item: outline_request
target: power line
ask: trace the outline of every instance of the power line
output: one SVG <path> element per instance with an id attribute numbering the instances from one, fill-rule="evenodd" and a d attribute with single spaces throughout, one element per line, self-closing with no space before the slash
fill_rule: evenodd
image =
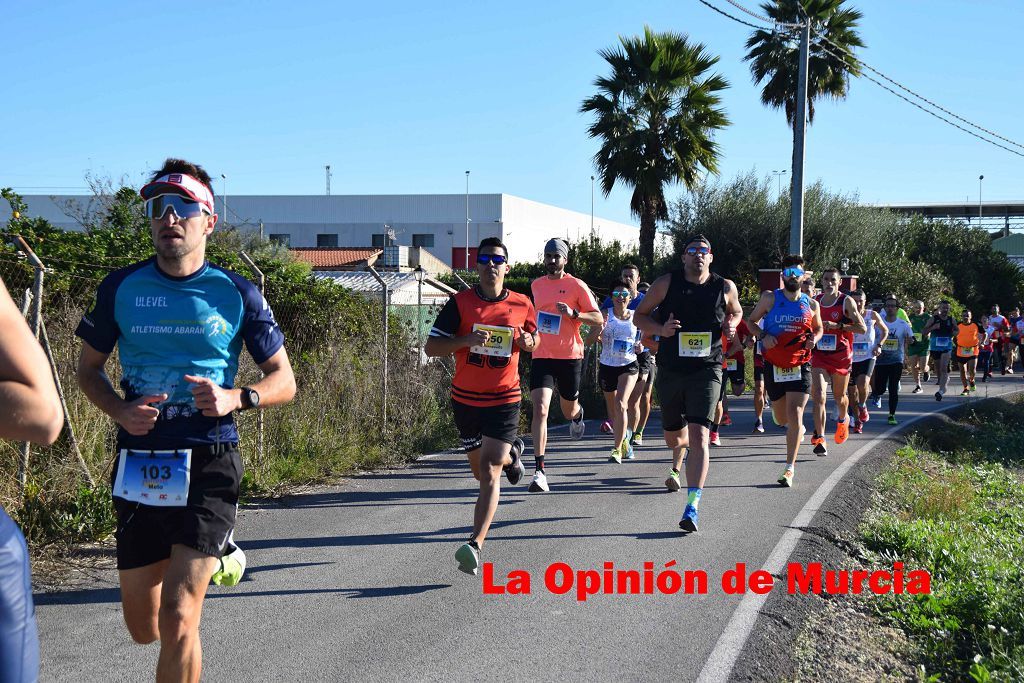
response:
<path id="1" fill-rule="evenodd" d="M 922 111 L 978 139 L 1005 150 L 1020 157 L 1024 157 L 1024 153 L 1018 151 L 982 136 L 931 110 L 912 100 L 871 76 L 862 73 L 861 76 Z M 822 45 L 821 49 L 835 57 L 848 66 L 851 66 L 844 56 L 830 50 Z"/>
<path id="2" fill-rule="evenodd" d="M 958 120 L 986 133 L 991 136 L 1004 141 L 1019 148 L 1024 149 L 1023 145 L 972 122 L 943 107 L 930 99 L 914 91 L 859 59 L 848 50 L 832 41 L 825 35 L 815 32 L 814 35 L 846 54 L 857 63 L 872 72 L 899 88 Z"/>
<path id="3" fill-rule="evenodd" d="M 736 22 L 758 30 L 764 30 L 768 27 L 756 25 L 734 16 L 718 8 L 706 0 L 697 0 L 716 12 Z"/>
<path id="4" fill-rule="evenodd" d="M 727 2 L 743 12 L 764 22 L 787 28 L 801 28 L 802 24 L 787 23 L 781 22 L 759 14 L 745 7 L 735 0 L 726 0 Z"/>
<path id="5" fill-rule="evenodd" d="M 955 114 L 909 89 L 855 57 L 851 53 L 815 31 L 816 36 L 846 53 L 855 63 L 862 66 L 930 105 L 963 122 L 994 137 L 1020 148 L 1024 150 L 1024 145 L 999 135 L 989 130 L 971 122 Z M 861 76 L 922 111 L 974 137 L 1018 156 L 1024 157 L 1023 153 L 992 140 L 964 127 L 908 98 L 880 81 L 862 72 Z M 720 14 L 740 24 L 764 31 L 765 27 L 752 24 L 719 9 L 706 0 L 698 1 Z M 836 53 L 824 46 L 820 46 L 822 50 L 838 59 L 848 66 L 852 66 L 845 56 Z M 726 0 L 735 5 L 731 0 Z"/>

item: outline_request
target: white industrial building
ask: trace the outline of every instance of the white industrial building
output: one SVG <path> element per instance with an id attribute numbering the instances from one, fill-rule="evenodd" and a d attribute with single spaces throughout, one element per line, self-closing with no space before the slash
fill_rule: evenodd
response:
<path id="1" fill-rule="evenodd" d="M 638 227 L 505 194 L 474 194 L 454 195 L 371 195 L 229 196 L 225 213 L 222 196 L 215 199 L 221 220 L 247 231 L 261 230 L 268 239 L 280 241 L 292 247 L 381 247 L 395 245 L 424 248 L 455 268 L 465 267 L 467 245 L 470 263 L 474 263 L 476 246 L 483 238 L 497 236 L 508 246 L 512 262 L 540 260 L 546 239 L 557 236 L 573 241 L 587 237 L 593 229 L 605 243 L 618 239 L 627 249 L 637 246 L 639 233 Z M 100 205 L 90 196 L 25 195 L 29 215 L 42 217 L 65 229 L 82 229 L 74 213 L 96 208 Z M 0 209 L 0 221 L 5 221 L 11 212 L 5 203 Z M 467 241 L 467 202 L 469 220 Z"/>

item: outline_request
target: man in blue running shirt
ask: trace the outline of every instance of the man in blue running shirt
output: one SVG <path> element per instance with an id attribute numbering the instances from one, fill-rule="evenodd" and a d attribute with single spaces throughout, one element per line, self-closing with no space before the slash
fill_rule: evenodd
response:
<path id="1" fill-rule="evenodd" d="M 234 527 L 242 468 L 233 412 L 285 403 L 295 395 L 295 382 L 280 330 L 265 299 L 251 281 L 205 261 L 206 242 L 217 222 L 210 177 L 200 166 L 170 158 L 141 190 L 150 224 L 156 257 L 110 273 L 100 284 L 94 302 L 75 332 L 83 341 L 77 373 L 84 394 L 118 424 L 117 455 L 112 475 L 113 502 L 117 516 L 117 560 L 124 618 L 131 637 L 141 645 L 160 640 L 157 680 L 199 681 L 201 671 L 200 618 L 205 593 Z M 243 343 L 265 376 L 251 387 L 235 387 L 234 382 Z M 116 392 L 104 368 L 116 345 L 119 351 L 122 396 Z"/>

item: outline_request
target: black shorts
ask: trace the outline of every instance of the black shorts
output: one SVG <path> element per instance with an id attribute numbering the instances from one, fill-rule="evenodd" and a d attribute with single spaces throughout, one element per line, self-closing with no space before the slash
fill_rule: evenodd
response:
<path id="1" fill-rule="evenodd" d="M 452 407 L 455 424 L 464 450 L 468 452 L 478 449 L 484 436 L 499 440 L 512 445 L 517 437 L 519 426 L 520 402 L 488 407 L 471 406 L 452 400 Z"/>
<path id="2" fill-rule="evenodd" d="M 952 364 L 954 368 L 958 369 L 962 367 L 967 367 L 968 363 L 972 360 L 977 360 L 978 356 L 961 357 L 961 356 L 954 354 L 951 357 Z"/>
<path id="3" fill-rule="evenodd" d="M 637 355 L 637 362 L 639 375 L 639 379 L 643 381 L 647 381 L 655 367 L 653 354 L 648 350 L 646 350 Z"/>
<path id="4" fill-rule="evenodd" d="M 946 360 L 949 360 L 952 355 L 952 351 L 939 351 L 929 350 L 929 362 L 936 364 L 942 362 L 942 357 L 946 355 Z"/>
<path id="5" fill-rule="evenodd" d="M 193 447 L 187 504 L 183 507 L 166 507 L 145 505 L 114 496 L 113 503 L 117 518 L 116 539 L 117 569 L 125 570 L 146 566 L 170 558 L 172 544 L 181 544 L 213 557 L 221 557 L 234 526 L 243 470 L 240 452 L 236 443 Z M 115 460 L 111 478 L 112 489 L 120 461 L 120 454 Z"/>
<path id="6" fill-rule="evenodd" d="M 662 412 L 663 430 L 669 432 L 679 431 L 688 423 L 693 423 L 708 427 L 712 424 L 721 391 L 722 379 L 721 365 L 707 367 L 692 371 L 671 370 L 664 367 L 659 368 L 657 386 Z"/>
<path id="7" fill-rule="evenodd" d="M 855 380 L 860 377 L 866 375 L 870 378 L 874 368 L 876 360 L 876 358 L 871 358 L 862 361 L 854 362 L 851 368 L 851 379 Z"/>
<path id="8" fill-rule="evenodd" d="M 762 381 L 763 383 L 764 371 L 763 365 L 755 365 L 753 371 L 753 377 L 755 382 Z"/>
<path id="9" fill-rule="evenodd" d="M 622 366 L 611 366 L 603 364 L 599 364 L 599 384 L 602 391 L 607 392 L 614 392 L 617 390 L 619 377 L 624 374 L 629 375 L 639 375 L 638 363 L 636 361 Z"/>
<path id="10" fill-rule="evenodd" d="M 580 393 L 583 359 L 565 359 L 533 358 L 531 362 L 530 379 L 530 391 L 541 388 L 557 389 L 558 393 L 563 400 L 573 401 L 577 399 Z"/>
<path id="11" fill-rule="evenodd" d="M 738 363 L 736 370 L 731 371 L 727 370 L 725 371 L 729 381 L 734 390 L 739 385 L 745 385 L 745 363 Z"/>
<path id="12" fill-rule="evenodd" d="M 774 376 L 774 367 L 766 361 L 763 368 L 765 390 L 770 401 L 780 400 L 789 392 L 809 394 L 811 382 L 811 370 L 810 365 L 805 363 L 801 366 L 800 379 L 786 382 L 776 382 Z"/>

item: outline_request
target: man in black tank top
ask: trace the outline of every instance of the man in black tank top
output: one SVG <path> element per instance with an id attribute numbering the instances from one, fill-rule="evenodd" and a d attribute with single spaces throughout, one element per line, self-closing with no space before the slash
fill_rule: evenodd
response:
<path id="1" fill-rule="evenodd" d="M 721 389 L 723 356 L 722 335 L 730 342 L 743 315 L 734 283 L 709 271 L 713 259 L 710 240 L 698 234 L 686 242 L 682 255 L 683 269 L 674 271 L 655 280 L 635 312 L 634 321 L 644 333 L 662 337 L 656 358 L 659 370 L 656 381 L 662 409 L 662 420 L 666 442 L 673 452 L 673 468 L 665 484 L 672 491 L 680 489 L 679 472 L 686 448 L 691 447 L 690 456 L 686 458 L 687 503 L 678 526 L 686 532 L 697 532 L 698 508 L 708 468 L 709 432 Z"/>
<path id="2" fill-rule="evenodd" d="M 953 340 L 956 335 L 956 322 L 950 315 L 950 303 L 942 300 L 939 304 L 937 313 L 927 322 L 922 331 L 923 334 L 930 334 L 930 344 L 929 355 L 938 377 L 939 383 L 939 389 L 934 395 L 936 401 L 941 401 L 947 389 L 949 374 L 949 366 L 953 344 Z"/>

